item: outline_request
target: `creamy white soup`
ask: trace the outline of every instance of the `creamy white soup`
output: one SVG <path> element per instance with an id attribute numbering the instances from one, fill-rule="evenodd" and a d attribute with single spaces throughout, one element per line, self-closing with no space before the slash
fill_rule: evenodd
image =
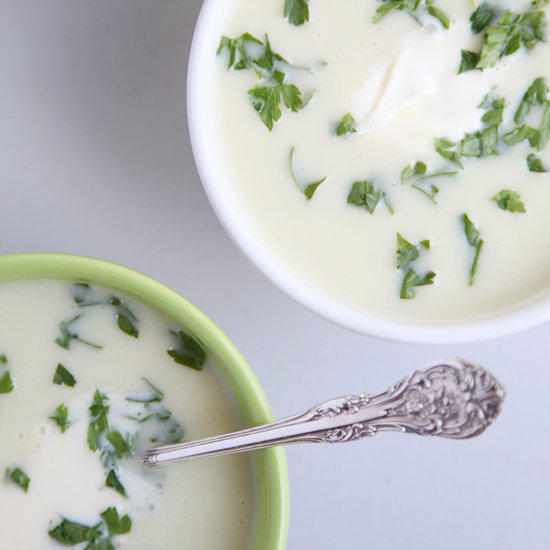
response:
<path id="1" fill-rule="evenodd" d="M 143 470 L 136 457 L 140 449 L 166 443 L 200 438 L 242 428 L 244 424 L 237 406 L 216 369 L 193 336 L 143 304 L 103 288 L 57 281 L 25 281 L 0 284 L 0 473 L 0 548 L 54 550 L 70 547 L 80 550 L 223 549 L 240 550 L 251 547 L 255 505 L 255 475 L 250 457 L 245 455 L 191 462 L 154 471 Z"/>
<path id="2" fill-rule="evenodd" d="M 228 0 L 212 77 L 211 108 L 217 131 L 216 145 L 241 216 L 257 236 L 295 274 L 323 294 L 335 297 L 344 305 L 388 318 L 435 320 L 470 318 L 502 310 L 547 289 L 550 276 L 550 125 L 550 49 L 546 40 L 547 2 L 511 0 L 481 3 L 464 0 L 404 1 L 349 0 Z"/>

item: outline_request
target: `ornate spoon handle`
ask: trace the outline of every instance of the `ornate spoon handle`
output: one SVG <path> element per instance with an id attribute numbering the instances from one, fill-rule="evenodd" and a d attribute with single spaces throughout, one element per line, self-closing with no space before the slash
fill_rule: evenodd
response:
<path id="1" fill-rule="evenodd" d="M 191 442 L 164 446 L 145 451 L 140 458 L 146 466 L 157 467 L 177 462 L 211 456 L 216 456 L 298 442 L 342 442 L 355 440 L 388 430 L 461 439 L 475 436 L 483 432 L 495 419 L 500 411 L 505 392 L 500 383 L 486 370 L 481 367 L 456 358 L 451 358 L 435 362 L 405 378 L 385 391 L 376 395 L 360 394 L 326 401 L 300 414 L 269 424 L 227 434 Z"/>

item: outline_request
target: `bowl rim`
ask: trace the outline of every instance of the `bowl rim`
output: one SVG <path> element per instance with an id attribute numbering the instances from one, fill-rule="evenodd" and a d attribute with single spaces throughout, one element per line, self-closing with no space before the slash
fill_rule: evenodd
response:
<path id="1" fill-rule="evenodd" d="M 32 252 L 0 255 L 0 284 L 17 281 L 40 279 L 69 280 L 82 280 L 118 290 L 146 304 L 181 326 L 186 327 L 201 341 L 234 394 L 246 420 L 251 426 L 273 421 L 273 415 L 266 396 L 256 377 L 244 358 L 228 338 L 213 321 L 181 295 L 158 281 L 132 269 L 106 260 L 73 254 L 49 252 Z M 289 519 L 289 488 L 286 461 L 283 449 L 279 447 L 256 451 L 256 468 L 258 479 L 256 530 L 253 546 L 254 550 L 285 550 Z"/>
<path id="2" fill-rule="evenodd" d="M 236 246 L 252 264 L 267 278 L 295 301 L 321 317 L 340 326 L 361 334 L 399 343 L 426 345 L 445 345 L 485 341 L 521 332 L 550 320 L 550 289 L 505 309 L 477 316 L 475 320 L 458 319 L 454 320 L 414 321 L 386 318 L 361 311 L 330 296 L 328 292 L 311 287 L 305 280 L 273 252 L 267 249 L 263 240 L 247 224 L 245 217 L 240 215 L 241 208 L 229 190 L 226 173 L 217 165 L 212 149 L 214 131 L 213 119 L 209 103 L 210 78 L 220 37 L 218 31 L 227 14 L 229 3 L 225 0 L 204 0 L 195 29 L 189 58 L 187 84 L 187 102 L 188 122 L 192 148 L 198 172 L 207 196 L 220 222 Z"/>

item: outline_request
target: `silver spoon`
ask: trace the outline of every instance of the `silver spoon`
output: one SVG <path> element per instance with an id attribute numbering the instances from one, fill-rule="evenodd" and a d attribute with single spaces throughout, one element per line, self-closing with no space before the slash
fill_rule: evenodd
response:
<path id="1" fill-rule="evenodd" d="M 372 436 L 381 431 L 396 431 L 460 439 L 469 438 L 480 434 L 494 421 L 500 411 L 505 392 L 498 380 L 483 368 L 460 359 L 450 358 L 431 363 L 423 369 L 416 371 L 385 391 L 375 395 L 361 394 L 329 400 L 300 414 L 272 423 L 236 432 L 185 443 L 168 445 L 148 450 L 141 455 L 141 461 L 147 466 L 158 467 L 186 460 L 216 456 L 298 442 L 345 442 Z"/>

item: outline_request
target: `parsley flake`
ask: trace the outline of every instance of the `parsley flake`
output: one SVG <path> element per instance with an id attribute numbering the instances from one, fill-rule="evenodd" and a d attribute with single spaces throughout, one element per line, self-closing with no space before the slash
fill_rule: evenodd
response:
<path id="1" fill-rule="evenodd" d="M 107 526 L 110 535 L 116 535 L 125 534 L 129 532 L 131 528 L 132 522 L 128 515 L 124 515 L 123 517 L 119 517 L 118 512 L 115 507 L 110 507 L 102 513 L 101 512 L 101 516 L 104 520 Z"/>
<path id="2" fill-rule="evenodd" d="M 413 166 L 409 165 L 401 172 L 401 183 L 403 184 L 413 177 L 426 174 L 427 169 L 427 165 L 423 162 L 417 161 Z"/>
<path id="3" fill-rule="evenodd" d="M 105 486 L 113 489 L 123 496 L 127 498 L 127 494 L 125 489 L 118 477 L 114 469 L 111 469 L 106 477 Z"/>
<path id="4" fill-rule="evenodd" d="M 391 214 L 393 214 L 393 210 L 389 204 L 385 193 L 377 189 L 373 181 L 369 180 L 364 180 L 362 181 L 354 182 L 347 198 L 347 203 L 362 207 L 371 214 L 373 214 L 380 200 L 384 200 L 385 203 Z"/>
<path id="5" fill-rule="evenodd" d="M 403 280 L 400 295 L 400 299 L 413 299 L 416 295 L 414 287 L 430 285 L 433 284 L 433 281 L 436 276 L 434 272 L 430 271 L 420 277 L 411 267 L 407 272 Z"/>
<path id="6" fill-rule="evenodd" d="M 430 244 L 429 240 L 422 240 L 416 246 L 407 241 L 398 231 L 397 236 L 397 269 L 405 269 L 408 265 L 419 257 L 421 248 L 430 249 Z"/>
<path id="7" fill-rule="evenodd" d="M 309 183 L 303 182 L 298 176 L 297 171 L 295 167 L 294 156 L 294 150 L 296 149 L 292 146 L 290 153 L 290 170 L 291 176 L 298 189 L 303 193 L 307 200 L 310 200 L 313 196 L 319 185 L 326 180 L 326 176 L 319 180 Z"/>
<path id="8" fill-rule="evenodd" d="M 463 168 L 463 166 L 460 155 L 456 151 L 452 151 L 451 148 L 455 147 L 456 143 L 446 138 L 435 138 L 435 148 L 436 152 L 440 154 L 444 158 L 450 161 L 455 164 L 461 168 Z"/>
<path id="9" fill-rule="evenodd" d="M 108 430 L 108 420 L 107 416 L 109 411 L 109 405 L 105 404 L 108 398 L 97 389 L 94 394 L 93 401 L 89 409 L 91 418 L 88 429 L 87 439 L 89 448 L 93 451 L 97 451 L 100 446 L 100 436 Z"/>
<path id="10" fill-rule="evenodd" d="M 373 18 L 373 23 L 377 23 L 387 15 L 394 11 L 402 11 L 406 13 L 421 25 L 420 18 L 424 12 L 439 20 L 443 27 L 447 30 L 450 26 L 450 21 L 448 16 L 440 9 L 434 5 L 434 0 L 378 0 L 382 3 L 378 7 Z"/>
<path id="11" fill-rule="evenodd" d="M 115 507 L 110 507 L 100 514 L 101 519 L 97 524 L 90 526 L 72 521 L 65 518 L 55 527 L 48 532 L 49 536 L 58 542 L 63 545 L 72 546 L 81 543 L 88 542 L 84 550 L 115 550 L 115 545 L 111 539 L 114 536 L 128 533 L 131 528 L 132 522 L 128 515 L 126 515 L 120 518 Z"/>
<path id="12" fill-rule="evenodd" d="M 356 127 L 356 123 L 353 117 L 350 113 L 347 113 L 342 119 L 339 124 L 337 128 L 336 132 L 338 136 L 344 136 L 352 133 L 356 133 L 357 131 Z"/>
<path id="13" fill-rule="evenodd" d="M 229 62 L 228 69 L 240 70 L 245 69 L 253 69 L 259 79 L 258 83 L 247 92 L 252 105 L 267 128 L 271 131 L 274 125 L 282 116 L 281 103 L 294 113 L 305 107 L 301 91 L 295 84 L 287 82 L 287 76 L 283 69 L 291 65 L 279 54 L 273 51 L 267 35 L 264 43 L 246 32 L 235 40 L 223 35 L 217 53 L 220 54 L 227 49 L 229 50 Z"/>
<path id="14" fill-rule="evenodd" d="M 540 126 L 538 130 L 538 135 L 536 141 L 536 147 L 538 151 L 541 151 L 547 144 L 550 139 L 550 101 L 546 100 L 544 103 L 544 109 L 542 119 Z"/>
<path id="15" fill-rule="evenodd" d="M 527 164 L 529 171 L 533 172 L 544 173 L 548 171 L 544 168 L 544 167 L 540 158 L 536 157 L 534 154 L 530 154 L 527 158 Z"/>
<path id="16" fill-rule="evenodd" d="M 12 392 L 14 388 L 14 384 L 12 380 L 11 375 L 9 371 L 5 371 L 3 375 L 0 378 L 0 394 L 6 394 Z"/>
<path id="17" fill-rule="evenodd" d="M 482 2 L 476 9 L 472 14 L 470 18 L 471 23 L 471 27 L 472 33 L 477 34 L 481 32 L 487 28 L 491 23 L 495 16 L 495 12 L 493 8 L 486 2 Z"/>
<path id="18" fill-rule="evenodd" d="M 284 17 L 289 19 L 289 23 L 297 26 L 302 25 L 309 20 L 309 11 L 308 0 L 285 0 L 284 7 Z"/>
<path id="19" fill-rule="evenodd" d="M 410 183 L 411 187 L 421 192 L 429 198 L 432 202 L 436 204 L 435 198 L 439 191 L 439 188 L 430 181 L 435 178 L 457 174 L 457 171 L 442 170 L 437 172 L 427 173 L 427 165 L 423 162 L 419 161 L 412 165 L 408 165 L 400 174 L 401 184 Z M 446 154 L 447 152 L 449 156 L 453 156 L 453 152 L 441 150 Z M 453 143 L 445 139 L 445 143 L 451 144 Z M 437 148 L 437 139 L 436 141 L 436 150 Z"/>
<path id="20" fill-rule="evenodd" d="M 532 106 L 538 105 L 542 105 L 547 99 L 548 86 L 544 77 L 537 77 L 529 87 L 524 95 L 514 116 L 514 121 L 519 124 L 523 123 Z"/>
<path id="21" fill-rule="evenodd" d="M 66 431 L 71 424 L 71 423 L 68 419 L 68 409 L 63 403 L 56 408 L 56 415 L 48 417 L 55 422 L 60 427 L 62 434 Z"/>
<path id="22" fill-rule="evenodd" d="M 56 370 L 53 379 L 53 383 L 57 385 L 61 385 L 63 384 L 70 387 L 74 387 L 76 383 L 76 379 L 63 365 L 59 363 L 56 368 Z"/>
<path id="23" fill-rule="evenodd" d="M 30 482 L 30 478 L 18 467 L 12 469 L 6 469 L 5 474 L 5 479 L 21 488 L 26 494 L 29 487 Z"/>
<path id="24" fill-rule="evenodd" d="M 519 194 L 512 190 L 507 189 L 503 189 L 496 194 L 492 199 L 496 202 L 499 208 L 504 211 L 521 213 L 525 213 L 526 209 L 524 204 L 521 199 Z"/>
<path id="25" fill-rule="evenodd" d="M 115 314 L 119 328 L 128 335 L 137 338 L 139 337 L 139 332 L 137 326 L 137 319 L 131 310 L 127 307 L 122 299 L 116 296 L 101 296 L 89 285 L 84 283 L 80 283 L 74 286 L 79 290 L 74 297 L 75 303 L 81 308 L 107 305 L 112 306 L 115 310 Z"/>
<path id="26" fill-rule="evenodd" d="M 177 348 L 172 348 L 167 351 L 168 355 L 173 358 L 176 363 L 186 366 L 199 371 L 203 369 L 204 364 L 206 360 L 206 353 L 198 341 L 189 334 L 183 330 L 179 330 L 178 333 L 172 332 L 177 338 Z"/>
<path id="27" fill-rule="evenodd" d="M 458 74 L 472 70 L 476 69 L 481 57 L 479 53 L 467 50 L 461 50 L 461 62 L 459 67 Z"/>
<path id="28" fill-rule="evenodd" d="M 485 33 L 480 54 L 480 59 L 475 68 L 483 69 L 494 67 L 501 58 L 512 54 L 519 50 L 522 46 L 528 49 L 534 48 L 538 42 L 544 42 L 546 38 L 546 16 L 544 12 L 536 9 L 531 9 L 530 11 L 520 14 L 507 10 L 500 21 L 494 25 L 488 25 L 484 27 Z M 485 14 L 478 14 L 476 21 L 476 28 L 483 27 L 489 14 L 488 10 L 484 9 Z"/>
<path id="29" fill-rule="evenodd" d="M 539 137 L 538 131 L 531 127 L 524 124 L 517 127 L 502 136 L 502 140 L 508 145 L 514 145 L 523 141 L 527 139 L 533 148 L 538 142 Z"/>
<path id="30" fill-rule="evenodd" d="M 72 318 L 62 321 L 59 326 L 61 334 L 62 335 L 54 340 L 61 347 L 68 350 L 73 342 L 78 342 L 96 349 L 102 349 L 101 345 L 94 344 L 79 337 L 77 333 L 73 331 L 73 325 L 81 318 L 80 314 Z"/>
<path id="31" fill-rule="evenodd" d="M 420 286 L 424 286 L 432 284 L 436 275 L 433 271 L 429 271 L 423 275 L 418 275 L 410 265 L 419 257 L 421 248 L 428 250 L 430 246 L 429 240 L 422 240 L 417 245 L 413 245 L 398 232 L 397 235 L 397 260 L 396 264 L 398 269 L 406 271 L 402 282 L 400 294 L 400 299 L 411 299 L 415 297 L 416 293 L 414 288 Z"/>
<path id="32" fill-rule="evenodd" d="M 475 254 L 470 271 L 469 280 L 469 286 L 473 285 L 478 266 L 481 250 L 484 244 L 484 240 L 480 238 L 480 234 L 475 226 L 466 213 L 463 213 L 462 219 L 466 238 L 470 246 L 475 248 Z"/>
<path id="33" fill-rule="evenodd" d="M 228 69 L 241 70 L 253 67 L 253 59 L 249 54 L 247 48 L 247 44 L 254 44 L 263 45 L 262 41 L 256 38 L 249 33 L 243 33 L 240 37 L 232 39 L 226 36 L 222 37 L 217 53 L 218 55 L 227 48 L 229 51 Z"/>

